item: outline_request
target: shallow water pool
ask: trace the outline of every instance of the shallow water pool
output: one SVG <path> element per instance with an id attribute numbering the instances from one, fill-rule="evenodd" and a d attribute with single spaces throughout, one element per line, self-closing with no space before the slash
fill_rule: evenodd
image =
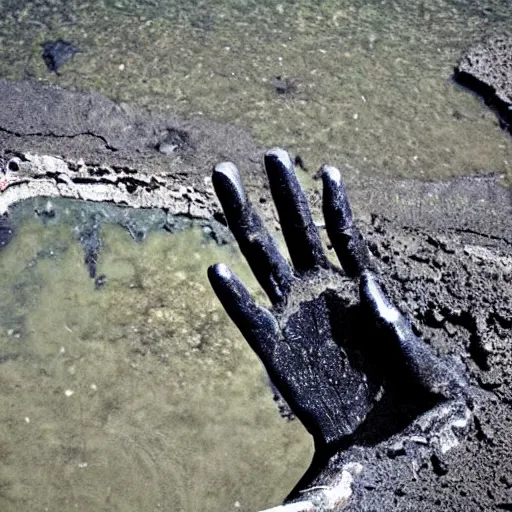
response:
<path id="1" fill-rule="evenodd" d="M 174 233 L 149 228 L 143 241 L 135 242 L 127 229 L 106 219 L 120 219 L 115 207 L 92 205 L 71 201 L 52 201 L 55 216 L 43 221 L 33 214 L 47 201 L 39 199 L 15 208 L 13 217 L 16 235 L 0 254 L 0 507 L 1 511 L 36 510 L 129 511 L 169 510 L 186 512 L 231 510 L 250 511 L 279 504 L 308 466 L 313 451 L 308 435 L 297 421 L 288 422 L 280 417 L 262 367 L 222 310 L 207 281 L 206 268 L 214 261 L 225 261 L 258 290 L 237 251 L 230 245 L 218 246 L 193 222 Z M 84 263 L 84 245 L 78 241 L 80 228 L 93 215 L 101 217 L 102 248 L 98 255 L 96 285 Z M 118 209 L 124 218 L 133 218 L 139 226 L 158 225 L 159 214 Z"/>

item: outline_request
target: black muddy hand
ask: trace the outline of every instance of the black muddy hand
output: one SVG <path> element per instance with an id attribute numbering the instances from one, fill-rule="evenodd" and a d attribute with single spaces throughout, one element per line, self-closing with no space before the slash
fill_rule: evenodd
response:
<path id="1" fill-rule="evenodd" d="M 410 323 L 389 300 L 383 292 L 372 269 L 367 245 L 352 220 L 352 215 L 339 170 L 329 166 L 322 167 L 323 193 L 323 210 L 327 232 L 345 273 L 330 263 L 322 247 L 321 238 L 287 152 L 276 147 L 265 155 L 265 167 L 292 264 L 284 257 L 245 194 L 237 168 L 229 162 L 216 165 L 212 180 L 229 226 L 252 270 L 273 305 L 271 310 L 257 305 L 245 287 L 226 265 L 218 264 L 209 268 L 208 275 L 213 288 L 226 311 L 263 363 L 273 383 L 313 437 L 317 446 L 335 448 L 346 442 L 365 421 L 389 378 L 403 386 L 413 385 L 440 399 L 449 399 L 459 394 L 465 383 L 456 370 L 438 359 L 427 345 L 414 334 Z"/>

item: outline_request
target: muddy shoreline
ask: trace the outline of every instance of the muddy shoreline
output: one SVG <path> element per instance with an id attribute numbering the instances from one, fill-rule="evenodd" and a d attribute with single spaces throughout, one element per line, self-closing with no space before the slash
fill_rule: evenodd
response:
<path id="1" fill-rule="evenodd" d="M 441 458 L 428 447 L 421 451 L 405 449 L 397 454 L 390 453 L 391 437 L 371 446 L 354 447 L 332 461 L 317 483 L 322 483 L 348 464 L 359 463 L 363 469 L 354 479 L 352 497 L 345 510 L 508 510 L 512 505 L 512 466 L 509 462 L 512 445 L 512 333 L 512 192 L 500 185 L 500 176 L 491 175 L 440 182 L 370 179 L 345 164 L 342 169 L 355 215 L 370 244 L 386 288 L 394 301 L 409 314 L 424 337 L 442 355 L 459 357 L 476 389 L 482 392 L 473 416 L 454 447 Z M 219 222 L 223 219 L 211 188 L 210 175 L 213 164 L 229 158 L 239 166 L 250 198 L 259 204 L 268 222 L 276 224 L 261 162 L 264 149 L 256 146 L 251 137 L 238 128 L 202 120 L 150 118 L 133 107 L 115 103 L 95 93 L 68 91 L 34 82 L 12 82 L 1 80 L 0 85 L 0 136 L 1 158 L 7 186 L 0 196 L 4 212 L 19 200 L 31 197 L 67 197 L 92 201 L 108 201 L 131 208 L 163 208 L 169 215 Z M 308 193 L 319 220 L 320 194 L 313 187 Z"/>

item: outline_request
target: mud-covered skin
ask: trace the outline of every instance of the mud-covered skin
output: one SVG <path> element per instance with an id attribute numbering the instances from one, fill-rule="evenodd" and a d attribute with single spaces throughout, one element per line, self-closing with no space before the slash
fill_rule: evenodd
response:
<path id="1" fill-rule="evenodd" d="M 210 281 L 223 306 L 262 361 L 273 383 L 314 438 L 316 451 L 312 466 L 297 487 L 300 492 L 325 469 L 331 456 L 337 457 L 352 445 L 376 444 L 384 438 L 402 437 L 394 440 L 397 451 L 410 439 L 444 453 L 459 443 L 453 429 L 467 427 L 472 402 L 461 367 L 449 359 L 441 360 L 426 343 L 416 336 L 410 323 L 391 302 L 380 287 L 364 239 L 354 224 L 339 170 L 325 166 L 322 170 L 324 219 L 330 240 L 348 276 L 359 280 L 359 300 L 352 280 L 346 278 L 328 261 L 305 197 L 294 174 L 293 165 L 287 153 L 277 148 L 265 154 L 265 167 L 293 268 L 287 262 L 246 196 L 236 167 L 230 163 L 219 164 L 215 169 L 212 180 L 230 228 L 255 275 L 274 306 L 270 311 L 256 304 L 243 284 L 222 263 L 209 268 Z M 342 492 L 342 497 L 323 497 L 316 484 L 313 502 L 327 509 L 347 504 L 350 493 Z M 321 488 L 336 489 L 337 483 L 322 482 Z M 382 422 L 382 415 L 388 415 L 390 421 Z"/>

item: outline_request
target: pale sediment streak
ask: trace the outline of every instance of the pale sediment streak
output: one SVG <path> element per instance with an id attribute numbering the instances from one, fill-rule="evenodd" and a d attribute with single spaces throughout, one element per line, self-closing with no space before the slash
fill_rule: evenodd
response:
<path id="1" fill-rule="evenodd" d="M 3 190 L 0 194 L 0 214 L 7 213 L 10 206 L 22 200 L 37 197 L 59 197 L 98 202 L 109 202 L 134 208 L 160 208 L 176 215 L 186 215 L 192 218 L 203 219 L 210 219 L 215 208 L 215 202 L 209 176 L 204 178 L 202 190 L 180 183 L 171 175 L 164 173 L 150 175 L 126 168 L 118 169 L 106 166 L 95 166 L 79 161 L 69 161 L 55 156 L 27 154 L 21 158 L 15 157 L 8 161 L 4 170 Z"/>

